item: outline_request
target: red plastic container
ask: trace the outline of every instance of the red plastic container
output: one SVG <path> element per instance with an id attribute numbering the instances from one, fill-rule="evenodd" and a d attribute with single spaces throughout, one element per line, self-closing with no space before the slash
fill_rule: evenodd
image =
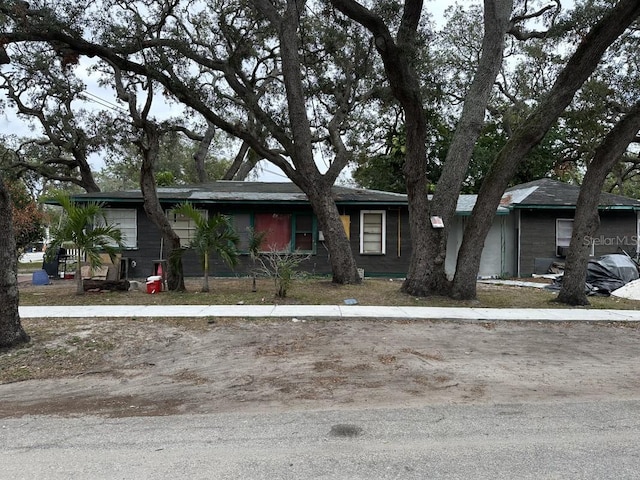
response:
<path id="1" fill-rule="evenodd" d="M 158 293 L 162 291 L 162 277 L 160 276 L 153 276 L 147 278 L 146 286 L 148 295 L 149 294 L 153 294 Z"/>

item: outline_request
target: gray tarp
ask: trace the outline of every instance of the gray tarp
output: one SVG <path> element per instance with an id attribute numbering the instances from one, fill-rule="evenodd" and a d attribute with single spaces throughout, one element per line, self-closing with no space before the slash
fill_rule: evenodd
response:
<path id="1" fill-rule="evenodd" d="M 605 255 L 595 260 L 590 260 L 588 264 L 586 283 L 604 293 L 609 293 L 639 278 L 638 269 L 633 260 L 627 256 L 622 254 Z"/>

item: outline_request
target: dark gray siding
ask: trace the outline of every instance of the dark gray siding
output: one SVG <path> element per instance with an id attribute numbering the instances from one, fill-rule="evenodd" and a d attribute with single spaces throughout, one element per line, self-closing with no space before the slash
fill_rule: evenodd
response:
<path id="1" fill-rule="evenodd" d="M 407 208 L 392 208 L 376 207 L 366 208 L 356 208 L 349 212 L 351 216 L 351 229 L 350 241 L 352 250 L 359 268 L 364 268 L 366 276 L 405 276 L 408 269 L 411 251 L 410 233 Z M 386 250 L 384 255 L 368 254 L 360 254 L 360 210 L 382 210 L 386 212 Z"/>
<path id="2" fill-rule="evenodd" d="M 621 248 L 632 256 L 636 253 L 637 235 L 636 215 L 635 212 L 623 211 L 606 211 L 601 213 L 600 218 L 600 227 L 596 236 L 594 236 L 595 250 L 595 257 L 609 253 L 620 253 Z"/>
<path id="3" fill-rule="evenodd" d="M 406 207 L 401 208 L 340 206 L 340 214 L 350 216 L 350 243 L 358 267 L 364 269 L 367 276 L 404 276 L 408 268 L 411 248 L 409 233 L 408 215 Z M 135 267 L 130 267 L 129 278 L 145 278 L 153 274 L 154 260 L 160 259 L 161 247 L 159 231 L 147 217 L 140 205 L 114 204 L 113 208 L 137 208 L 137 248 L 123 252 L 123 257 L 135 262 Z M 359 254 L 360 230 L 360 213 L 361 209 L 370 210 L 386 210 L 386 255 L 363 255 Z M 210 259 L 210 276 L 247 276 L 255 267 L 249 255 L 241 254 L 238 265 L 232 269 L 216 256 Z M 316 252 L 301 264 L 301 269 L 312 274 L 329 275 L 331 270 L 327 248 L 316 238 Z M 302 213 L 311 211 L 308 206 L 292 206 L 262 205 L 254 208 L 224 208 L 219 211 L 226 214 L 267 212 L 280 213 Z M 202 272 L 200 259 L 191 251 L 187 251 L 183 258 L 184 276 L 201 276 Z M 216 213 L 215 209 L 209 208 L 209 213 Z M 166 251 L 162 254 L 166 259 Z"/>
<path id="4" fill-rule="evenodd" d="M 534 273 L 546 273 L 547 266 L 553 261 L 563 262 L 565 259 L 556 256 L 555 244 L 556 240 L 556 219 L 566 218 L 572 219 L 575 211 L 568 209 L 544 210 L 520 210 L 521 217 L 520 248 L 520 272 L 522 276 L 528 276 Z M 594 257 L 609 253 L 620 253 L 620 248 L 623 248 L 631 254 L 635 252 L 636 228 L 636 214 L 632 211 L 625 211 L 605 210 L 600 212 L 600 227 L 595 237 Z"/>

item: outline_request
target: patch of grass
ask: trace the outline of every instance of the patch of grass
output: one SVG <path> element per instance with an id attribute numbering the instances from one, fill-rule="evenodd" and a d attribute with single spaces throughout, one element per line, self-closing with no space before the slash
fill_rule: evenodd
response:
<path id="1" fill-rule="evenodd" d="M 0 349 L 0 384 L 36 379 L 68 377 L 102 372 L 111 369 L 110 355 L 123 345 L 131 345 L 133 350 L 142 346 L 159 331 L 190 331 L 195 332 L 204 331 L 210 327 L 204 319 L 199 319 L 163 317 L 159 318 L 128 319 L 124 318 L 76 319 L 22 319 L 22 325 L 31 337 L 31 342 L 9 349 Z M 192 376 L 187 379 L 186 373 L 183 378 L 191 383 L 202 380 Z"/>
<path id="2" fill-rule="evenodd" d="M 115 348 L 115 342 L 110 329 L 96 327 L 95 331 L 87 329 L 86 321 L 79 319 L 57 320 L 34 320 L 26 319 L 21 322 L 32 338 L 31 342 L 12 349 L 7 349 L 0 351 L 0 383 L 12 382 L 45 378 L 57 378 L 84 373 L 98 365 L 102 365 L 104 354 Z"/>
<path id="3" fill-rule="evenodd" d="M 31 273 L 37 270 L 43 269 L 42 268 L 43 262 L 41 261 L 38 261 L 34 262 L 18 262 L 18 273 L 23 274 Z"/>
<path id="4" fill-rule="evenodd" d="M 51 285 L 35 286 L 25 283 L 20 286 L 20 303 L 24 306 L 69 305 L 180 305 L 184 304 L 199 305 L 231 305 L 235 304 L 256 305 L 290 304 L 323 305 L 343 305 L 346 299 L 356 299 L 359 305 L 455 307 L 512 308 L 566 308 L 561 304 L 553 302 L 558 293 L 543 289 L 489 284 L 479 284 L 477 301 L 458 301 L 445 297 L 433 296 L 425 298 L 417 298 L 400 292 L 401 280 L 366 278 L 362 285 L 335 285 L 327 278 L 296 279 L 291 286 L 287 298 L 275 298 L 272 280 L 258 279 L 256 292 L 252 292 L 252 278 L 239 278 L 214 278 L 210 280 L 211 293 L 199 293 L 202 281 L 199 277 L 186 279 L 186 292 L 162 292 L 158 294 L 148 294 L 144 291 L 86 293 L 79 296 L 75 294 L 75 282 L 67 280 L 54 280 Z M 633 309 L 638 308 L 639 302 L 611 297 L 590 297 L 592 308 Z"/>

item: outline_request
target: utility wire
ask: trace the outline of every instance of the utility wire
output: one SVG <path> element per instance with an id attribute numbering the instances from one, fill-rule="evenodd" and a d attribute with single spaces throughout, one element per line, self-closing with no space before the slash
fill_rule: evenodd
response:
<path id="1" fill-rule="evenodd" d="M 120 106 L 91 93 L 86 91 L 78 95 L 79 98 L 84 100 L 90 102 L 94 103 L 108 109 L 110 109 L 119 113 L 126 113 L 125 109 Z"/>
<path id="2" fill-rule="evenodd" d="M 270 170 L 266 168 L 262 168 L 263 171 L 279 177 L 285 178 L 288 180 L 290 180 L 286 175 Z"/>

